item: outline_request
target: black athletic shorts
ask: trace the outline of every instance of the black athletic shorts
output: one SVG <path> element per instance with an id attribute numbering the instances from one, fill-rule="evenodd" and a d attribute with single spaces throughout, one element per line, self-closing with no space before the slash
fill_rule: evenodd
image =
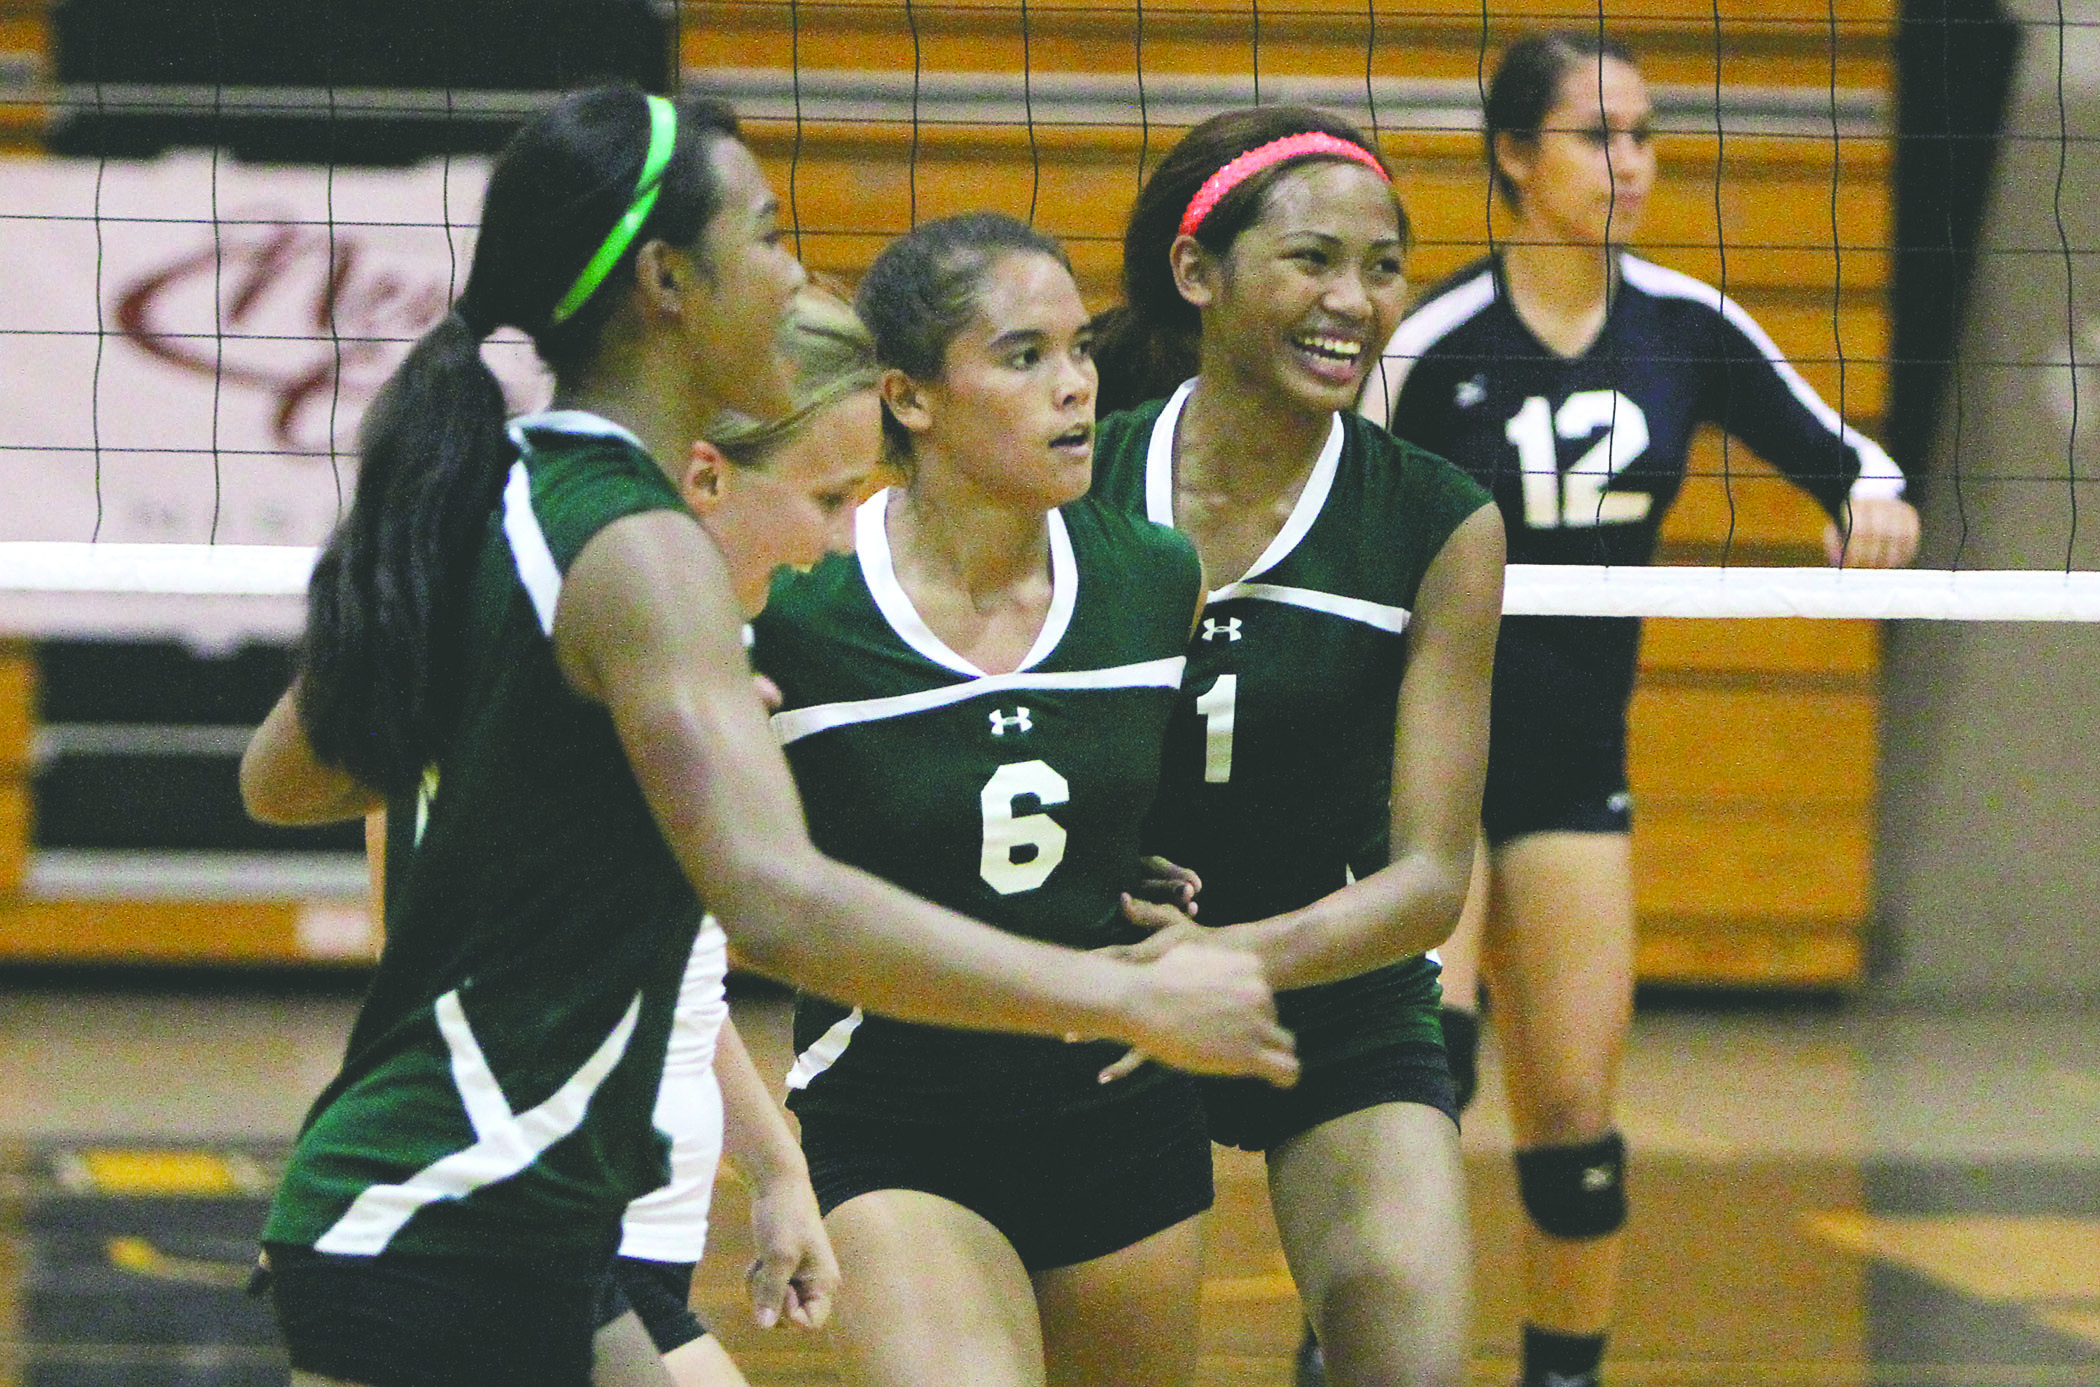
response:
<path id="1" fill-rule="evenodd" d="M 1211 1154 L 1200 1097 L 1193 1081 L 1177 1074 L 1147 1083 L 1144 1089 L 1052 1116 L 987 1121 L 963 1112 L 921 1117 L 826 1110 L 801 1112 L 801 1139 L 820 1207 L 825 1214 L 857 1195 L 888 1189 L 925 1191 L 977 1212 L 1004 1235 L 1030 1273 L 1085 1262 L 1133 1245 L 1209 1208 L 1213 1200 Z"/>
<path id="2" fill-rule="evenodd" d="M 1201 1078 L 1210 1132 L 1214 1141 L 1252 1151 L 1264 1151 L 1334 1118 L 1387 1102 L 1420 1102 L 1459 1120 L 1455 1089 L 1442 1039 L 1435 965 L 1416 962 L 1386 967 L 1343 981 L 1278 994 L 1279 1022 L 1293 1033 L 1301 1069 L 1297 1085 L 1283 1090 L 1256 1079 Z"/>
<path id="3" fill-rule="evenodd" d="M 689 1306 L 695 1264 L 618 1256 L 606 1278 L 595 1320 L 600 1329 L 631 1309 L 636 1313 L 659 1354 L 667 1354 L 709 1333 Z"/>
<path id="4" fill-rule="evenodd" d="M 532 1266 L 485 1258 L 401 1255 L 356 1256 L 318 1253 L 308 1246 L 268 1243 L 269 1288 L 292 1368 L 370 1387 L 456 1387 L 463 1383 L 500 1382 L 509 1387 L 589 1387 L 596 1318 L 608 1272 L 604 1260 Z"/>
<path id="5" fill-rule="evenodd" d="M 1512 618 L 1503 623 L 1493 686 L 1488 764 L 1482 810 L 1483 834 L 1491 847 L 1540 832 L 1626 833 L 1631 829 L 1631 805 L 1626 770 L 1626 719 L 1639 636 L 1639 622 L 1614 618 Z"/>

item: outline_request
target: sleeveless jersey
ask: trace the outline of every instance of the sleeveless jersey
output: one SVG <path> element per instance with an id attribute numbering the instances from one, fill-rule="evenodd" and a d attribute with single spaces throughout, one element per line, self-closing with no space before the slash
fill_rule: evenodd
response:
<path id="1" fill-rule="evenodd" d="M 786 700 L 774 721 L 797 779 L 814 842 L 823 851 L 929 899 L 1018 935 L 1081 949 L 1129 941 L 1139 933 L 1119 916 L 1119 896 L 1136 881 L 1140 828 L 1157 788 L 1162 738 L 1184 664 L 1183 651 L 1200 584 L 1198 560 L 1183 538 L 1082 499 L 1050 514 L 1052 606 L 1036 642 L 1016 672 L 989 676 L 946 646 L 915 612 L 890 561 L 884 491 L 857 512 L 857 554 L 831 558 L 806 575 L 780 585 L 754 626 L 756 666 L 778 684 Z M 1121 1047 L 907 1024 L 805 996 L 798 1002 L 790 1106 L 799 1111 L 933 1111 L 1016 1117 L 1075 1109 L 1116 1095 L 1093 1078 Z M 1167 1073 L 1151 1065 L 1112 1089 L 1168 1081 Z"/>
<path id="2" fill-rule="evenodd" d="M 1406 666 L 1406 633 L 1421 578 L 1451 532 L 1489 498 L 1459 471 L 1352 415 L 1339 415 L 1287 522 L 1246 575 L 1213 590 L 1189 649 L 1189 666 L 1169 731 L 1162 789 L 1146 832 L 1146 847 L 1200 874 L 1199 923 L 1227 926 L 1302 907 L 1387 864 L 1397 692 Z M 1132 514 L 1172 523 L 1174 431 L 1193 382 L 1172 397 L 1103 419 L 1097 438 L 1094 495 Z M 1419 959 L 1394 966 L 1431 987 L 1435 965 Z"/>
<path id="3" fill-rule="evenodd" d="M 1432 290 L 1399 326 L 1364 394 L 1362 412 L 1400 437 L 1451 460 L 1490 489 L 1503 514 L 1511 563 L 1639 565 L 1650 561 L 1665 514 L 1684 481 L 1688 451 L 1700 424 L 1715 424 L 1779 467 L 1834 516 L 1846 496 L 1895 497 L 1903 479 L 1888 454 L 1830 410 L 1741 306 L 1699 280 L 1622 253 L 1618 288 L 1597 339 L 1581 354 L 1565 358 L 1539 342 L 1511 305 L 1498 257 L 1483 258 Z M 1505 620 L 1497 660 L 1497 690 L 1514 680 L 1549 684 L 1554 694 L 1523 719 L 1545 741 L 1603 735 L 1621 721 L 1632 684 L 1640 624 L 1633 618 L 1518 617 Z M 1497 737 L 1514 722 L 1498 718 Z"/>
<path id="4" fill-rule="evenodd" d="M 331 1253 L 610 1256 L 626 1204 L 665 1181 L 665 1142 L 651 1122 L 674 1009 L 700 917 L 699 903 L 658 831 L 604 709 L 574 694 L 556 666 L 550 637 L 564 572 L 598 530 L 630 514 L 682 507 L 668 481 L 632 436 L 598 417 L 569 412 L 524 418 L 511 427 L 519 448 L 471 579 L 462 633 L 463 712 L 450 744 L 417 793 L 390 802 L 386 945 L 338 1075 L 309 1111 L 263 1237 Z"/>

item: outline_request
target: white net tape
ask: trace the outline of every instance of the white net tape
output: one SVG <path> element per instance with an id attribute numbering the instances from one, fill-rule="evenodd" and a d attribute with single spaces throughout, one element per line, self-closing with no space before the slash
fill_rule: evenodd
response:
<path id="1" fill-rule="evenodd" d="M 1655 567 L 1547 566 L 1518 564 L 1509 568 L 1503 610 L 1509 615 L 2080 622 L 2100 620 L 2100 571 L 1880 571 L 1769 567 Z M 317 551 L 295 546 L 0 542 L 0 636 L 168 637 L 213 647 L 251 639 L 289 640 L 301 629 L 305 586 Z"/>

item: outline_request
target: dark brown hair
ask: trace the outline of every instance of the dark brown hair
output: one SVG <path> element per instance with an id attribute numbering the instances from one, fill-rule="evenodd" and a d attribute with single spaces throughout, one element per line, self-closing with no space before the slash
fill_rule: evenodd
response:
<path id="1" fill-rule="evenodd" d="M 1341 118 L 1308 107 L 1264 106 L 1221 112 L 1191 129 L 1159 165 L 1138 195 L 1125 233 L 1122 278 L 1125 303 L 1105 316 L 1096 355 L 1100 371 L 1099 413 L 1105 414 L 1169 393 L 1196 370 L 1201 324 L 1199 311 L 1180 296 L 1168 255 L 1188 205 L 1212 174 L 1244 153 L 1289 135 L 1318 131 L 1352 143 L 1378 155 L 1359 129 Z M 1336 154 L 1312 153 L 1284 159 L 1246 178 L 1218 202 L 1193 235 L 1212 255 L 1225 256 L 1238 236 L 1261 216 L 1271 190 L 1287 173 L 1313 162 L 1341 160 Z M 1396 194 L 1394 204 L 1402 241 L 1411 234 L 1407 216 Z"/>

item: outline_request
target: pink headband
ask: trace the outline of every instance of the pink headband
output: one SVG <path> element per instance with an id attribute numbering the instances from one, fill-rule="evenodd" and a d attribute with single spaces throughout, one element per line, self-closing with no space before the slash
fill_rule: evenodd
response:
<path id="1" fill-rule="evenodd" d="M 1375 156 L 1359 145 L 1322 132 L 1306 132 L 1276 139 L 1239 155 L 1209 176 L 1191 201 L 1179 224 L 1180 235 L 1193 235 L 1218 203 L 1234 188 L 1258 171 L 1287 159 L 1313 154 L 1336 156 L 1363 164 L 1389 183 L 1391 178 Z"/>

